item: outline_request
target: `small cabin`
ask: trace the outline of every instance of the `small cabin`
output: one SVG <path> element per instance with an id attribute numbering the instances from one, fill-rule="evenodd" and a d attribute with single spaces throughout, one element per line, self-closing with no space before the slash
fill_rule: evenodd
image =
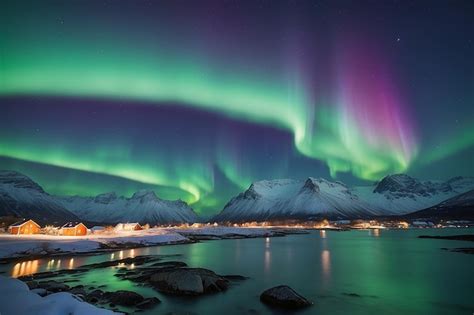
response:
<path id="1" fill-rule="evenodd" d="M 61 227 L 61 235 L 68 236 L 83 236 L 87 234 L 87 228 L 83 223 L 79 222 L 69 222 L 67 223 Z"/>
<path id="2" fill-rule="evenodd" d="M 143 230 L 143 227 L 138 223 L 120 223 L 116 225 L 115 230 L 118 231 L 134 231 Z"/>
<path id="3" fill-rule="evenodd" d="M 25 220 L 27 219 L 20 221 L 15 223 L 10 226 L 9 225 L 9 230 L 10 234 L 16 234 L 14 235 L 25 234 L 37 234 L 39 233 L 41 228 L 35 221 L 31 220 Z"/>

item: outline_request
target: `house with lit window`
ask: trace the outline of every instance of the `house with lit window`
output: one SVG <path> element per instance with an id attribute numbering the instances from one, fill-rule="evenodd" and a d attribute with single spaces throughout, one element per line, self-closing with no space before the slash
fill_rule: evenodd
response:
<path id="1" fill-rule="evenodd" d="M 30 219 L 28 220 L 25 219 L 10 225 L 8 229 L 10 234 L 20 235 L 21 234 L 38 234 L 40 231 L 41 227 L 34 221 Z"/>

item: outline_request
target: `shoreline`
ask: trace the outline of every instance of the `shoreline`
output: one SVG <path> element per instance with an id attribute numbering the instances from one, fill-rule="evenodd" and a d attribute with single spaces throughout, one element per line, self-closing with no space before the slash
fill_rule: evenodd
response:
<path id="1" fill-rule="evenodd" d="M 125 249 L 129 249 L 149 247 L 193 244 L 201 241 L 218 240 L 275 237 L 282 237 L 297 234 L 307 234 L 309 229 L 267 227 L 269 228 L 247 228 L 219 227 L 217 228 L 196 228 L 192 229 L 158 228 L 121 234 L 99 235 L 90 235 L 82 237 L 55 236 L 43 235 L 0 235 L 0 265 L 34 259 L 41 259 L 45 257 L 84 256 L 93 256 Z"/>
<path id="2" fill-rule="evenodd" d="M 218 227 L 182 228 L 154 228 L 146 230 L 112 234 L 92 234 L 85 236 L 56 236 L 40 234 L 30 235 L 20 235 L 0 234 L 0 265 L 34 259 L 41 259 L 45 257 L 89 256 L 97 255 L 127 249 L 162 246 L 194 244 L 203 241 L 275 237 L 283 237 L 289 235 L 307 234 L 311 231 L 318 231 L 322 230 L 340 232 L 350 231 L 373 230 L 379 228 L 356 228 L 346 229 L 326 227 L 309 228 L 281 226 L 259 227 L 233 227 L 222 226 Z M 419 236 L 419 238 L 438 238 L 429 236 Z M 400 229 L 384 228 L 388 230 L 398 230 Z M 18 245 L 21 249 L 16 249 Z"/>

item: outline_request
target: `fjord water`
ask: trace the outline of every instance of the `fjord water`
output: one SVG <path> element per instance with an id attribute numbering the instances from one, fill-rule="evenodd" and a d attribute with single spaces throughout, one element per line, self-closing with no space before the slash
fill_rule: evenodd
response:
<path id="1" fill-rule="evenodd" d="M 316 304 L 311 307 L 296 313 L 303 314 L 472 314 L 474 310 L 474 255 L 446 251 L 440 248 L 470 247 L 470 242 L 416 238 L 421 234 L 438 235 L 472 234 L 474 229 L 425 229 L 421 230 L 368 230 L 342 232 L 328 231 L 314 231 L 309 234 L 271 238 L 207 241 L 195 244 L 143 248 L 96 256 L 66 258 L 52 263 L 51 259 L 34 261 L 36 272 L 49 269 L 75 267 L 86 264 L 128 256 L 180 254 L 168 259 L 185 261 L 189 266 L 208 268 L 219 274 L 237 274 L 250 277 L 250 279 L 233 284 L 227 292 L 196 298 L 186 298 L 172 297 L 156 293 L 152 289 L 121 280 L 114 276 L 116 269 L 94 270 L 78 278 L 81 284 L 105 285 L 104 290 L 133 290 L 146 296 L 157 296 L 164 302 L 144 314 L 168 313 L 179 314 L 274 314 L 285 313 L 270 308 L 260 303 L 259 296 L 262 291 L 276 285 L 287 284 Z M 13 264 L 1 267 L 12 275 L 18 272 Z"/>

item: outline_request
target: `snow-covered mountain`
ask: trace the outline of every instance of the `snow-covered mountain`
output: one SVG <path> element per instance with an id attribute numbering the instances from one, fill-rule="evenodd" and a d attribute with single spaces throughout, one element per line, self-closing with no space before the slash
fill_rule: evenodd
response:
<path id="1" fill-rule="evenodd" d="M 63 223 L 69 221 L 77 221 L 78 217 L 69 211 L 59 202 L 52 196 L 47 193 L 36 183 L 28 177 L 20 173 L 12 171 L 0 171 L 0 216 L 13 216 L 32 219 L 40 223 Z"/>
<path id="2" fill-rule="evenodd" d="M 114 193 L 101 194 L 95 197 L 82 197 L 78 196 L 58 197 L 58 200 L 68 209 L 82 219 L 87 221 L 111 223 L 126 222 L 136 222 L 153 224 L 164 224 L 175 223 L 196 222 L 198 218 L 195 212 L 184 202 L 180 200 L 173 201 L 163 200 L 157 197 L 153 191 L 145 190 L 136 192 L 131 198 L 118 196 Z"/>
<path id="3" fill-rule="evenodd" d="M 354 191 L 360 198 L 365 200 L 371 205 L 374 210 L 383 214 L 389 214 L 398 215 L 413 212 L 433 206 L 447 199 L 451 198 L 474 188 L 474 178 L 468 177 L 456 177 L 446 181 L 421 181 L 404 174 L 388 175 L 384 178 L 373 187 L 355 187 Z"/>
<path id="4" fill-rule="evenodd" d="M 452 197 L 474 188 L 474 179 L 459 177 L 444 182 L 436 181 L 420 181 L 404 174 L 388 175 L 373 186 L 363 186 L 350 188 L 339 182 L 333 182 L 322 179 L 309 178 L 305 181 L 285 179 L 255 182 L 244 192 L 233 198 L 213 220 L 219 221 L 241 221 L 283 219 L 323 218 L 360 218 L 378 215 L 400 215 L 426 208 Z"/>
<path id="5" fill-rule="evenodd" d="M 446 200 L 436 205 L 423 210 L 418 211 L 411 213 L 406 216 L 413 218 L 427 218 L 450 219 L 456 218 L 459 219 L 465 219 L 474 220 L 474 189 L 469 191 Z"/>
<path id="6" fill-rule="evenodd" d="M 471 190 L 467 192 L 444 201 L 433 208 L 441 209 L 442 208 L 463 207 L 469 207 L 474 208 L 474 190 Z"/>

